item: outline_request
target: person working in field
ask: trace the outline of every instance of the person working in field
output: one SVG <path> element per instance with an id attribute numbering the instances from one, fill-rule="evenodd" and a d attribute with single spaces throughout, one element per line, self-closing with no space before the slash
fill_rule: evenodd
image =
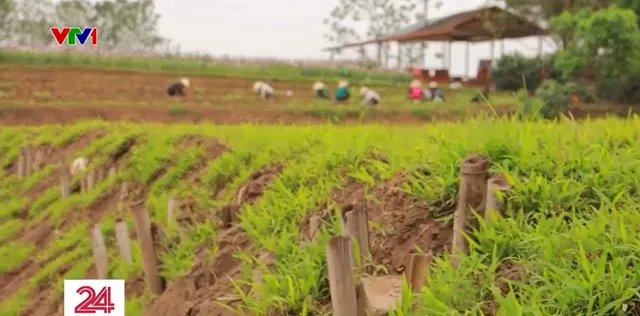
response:
<path id="1" fill-rule="evenodd" d="M 336 101 L 340 103 L 347 102 L 350 98 L 350 92 L 348 86 L 348 81 L 344 80 L 340 80 L 342 81 L 339 81 L 338 88 L 336 89 L 335 96 Z"/>
<path id="2" fill-rule="evenodd" d="M 363 102 L 368 105 L 375 106 L 377 106 L 380 102 L 380 95 L 374 91 L 367 87 L 363 86 L 360 91 L 360 94 L 363 99 Z"/>
<path id="3" fill-rule="evenodd" d="M 482 92 L 478 90 L 471 100 L 471 103 L 480 103 L 484 101 L 489 99 L 489 97 L 490 89 L 488 85 L 486 86 L 485 86 Z"/>
<path id="4" fill-rule="evenodd" d="M 313 90 L 317 99 L 329 99 L 329 96 L 324 83 L 319 81 L 318 81 L 313 84 Z"/>
<path id="5" fill-rule="evenodd" d="M 436 82 L 430 82 L 429 85 L 429 92 L 431 96 L 431 99 L 436 102 L 445 102 L 445 98 L 443 93 Z"/>
<path id="6" fill-rule="evenodd" d="M 424 91 L 423 93 L 422 85 L 420 80 L 415 79 L 411 81 L 410 86 L 408 93 L 408 96 L 409 100 L 413 100 L 414 102 L 418 102 L 424 100 Z"/>
<path id="7" fill-rule="evenodd" d="M 274 89 L 269 85 L 261 81 L 259 81 L 254 83 L 253 87 L 253 91 L 261 98 L 266 100 L 267 99 L 275 98 Z"/>
<path id="8" fill-rule="evenodd" d="M 167 94 L 172 97 L 177 96 L 184 96 L 186 95 L 186 91 L 190 84 L 189 80 L 187 78 L 183 78 L 176 82 L 171 84 L 167 89 Z"/>

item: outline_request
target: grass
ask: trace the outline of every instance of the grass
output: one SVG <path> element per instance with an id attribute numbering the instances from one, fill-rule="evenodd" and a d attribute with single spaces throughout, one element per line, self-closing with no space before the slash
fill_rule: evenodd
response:
<path id="1" fill-rule="evenodd" d="M 316 67 L 299 67 L 293 64 L 275 63 L 264 66 L 256 65 L 239 65 L 230 63 L 173 57 L 128 57 L 97 55 L 90 55 L 70 52 L 58 53 L 50 53 L 30 51 L 19 51 L 3 49 L 0 52 L 0 65 L 5 64 L 41 66 L 72 66 L 110 68 L 142 71 L 176 73 L 184 75 L 199 76 L 218 76 L 241 77 L 253 79 L 274 79 L 300 81 L 335 80 L 344 76 L 342 70 Z M 392 73 L 358 70 L 350 70 L 350 74 L 345 77 L 355 80 L 367 82 L 372 85 L 394 83 L 404 83 L 411 79 L 410 74 L 404 73 Z"/>
<path id="2" fill-rule="evenodd" d="M 23 195 L 26 189 L 11 175 L 0 180 L 3 222 L 0 228 L 0 272 L 13 271 L 30 257 L 42 267 L 15 290 L 14 295 L 1 302 L 0 315 L 16 315 L 28 305 L 35 290 L 49 282 L 51 290 L 59 295 L 64 277 L 84 277 L 90 268 L 91 254 L 86 237 L 87 219 L 80 220 L 67 228 L 58 225 L 60 219 L 96 211 L 95 204 L 122 181 L 148 185 L 147 206 L 155 222 L 166 223 L 165 205 L 171 196 L 195 201 L 195 215 L 209 216 L 234 199 L 236 191 L 250 175 L 278 162 L 285 167 L 256 203 L 243 205 L 239 223 L 259 253 L 265 251 L 276 254 L 275 268 L 265 271 L 265 284 L 257 289 L 260 299 L 246 298 L 242 303 L 248 309 L 260 313 L 321 315 L 327 311 L 328 293 L 324 276 L 324 243 L 336 226 L 322 232 L 320 245 L 305 242 L 298 236 L 303 217 L 331 200 L 331 192 L 357 181 L 369 187 L 368 199 L 382 199 L 374 190 L 399 174 L 424 166 L 432 175 L 413 175 L 397 189 L 426 204 L 437 205 L 454 198 L 458 183 L 458 164 L 465 155 L 481 152 L 491 156 L 494 171 L 505 173 L 514 187 L 508 196 L 509 216 L 495 222 L 483 223 L 474 235 L 470 253 L 457 272 L 451 268 L 449 255 L 439 255 L 427 276 L 429 285 L 416 294 L 406 293 L 394 315 L 439 315 L 492 313 L 498 308 L 505 315 L 622 315 L 638 307 L 640 282 L 639 242 L 634 236 L 640 231 L 637 195 L 639 189 L 640 151 L 634 144 L 640 135 L 638 117 L 630 119 L 604 119 L 577 123 L 566 119 L 555 122 L 519 122 L 509 119 L 468 121 L 464 124 L 434 124 L 427 127 L 397 127 L 376 125 L 352 127 L 316 126 L 312 127 L 169 125 L 88 122 L 75 126 L 72 132 L 60 126 L 9 127 L 0 131 L 6 150 L 0 151 L 0 159 L 8 163 L 14 160 L 16 151 L 27 137 L 57 144 L 97 125 L 107 131 L 106 136 L 78 152 L 94 157 L 96 164 L 131 136 L 139 140 L 122 170 L 87 194 L 75 194 L 68 200 L 59 200 L 59 189 L 53 186 L 31 204 Z M 207 222 L 198 222 L 185 232 L 173 223 L 167 227 L 171 243 L 163 253 L 163 274 L 169 281 L 182 278 L 196 263 L 198 250 L 206 249 L 210 261 L 220 250 L 217 244 L 221 230 Z M 119 213 L 114 209 L 104 211 L 100 224 L 112 256 L 111 275 L 131 280 L 141 276 L 139 249 L 134 249 L 135 261 L 132 266 L 118 260 L 112 228 Z M 196 186 L 186 176 L 206 155 L 203 146 L 182 149 L 179 141 L 185 134 L 218 139 L 232 149 L 216 159 L 208 160 Z M 46 220 L 59 227 L 59 237 L 33 255 L 34 250 L 16 239 L 20 231 Z M 144 292 L 128 297 L 130 314 L 140 314 L 150 295 Z M 254 252 L 241 254 L 246 270 L 236 282 L 251 284 Z M 518 279 L 504 276 L 506 266 L 518 267 Z M 432 215 L 445 222 L 450 220 L 452 209 Z M 17 219 L 15 210 L 30 206 L 29 216 Z M 371 158 L 372 151 L 384 156 L 387 164 Z M 389 239 L 398 232 L 390 230 Z"/>

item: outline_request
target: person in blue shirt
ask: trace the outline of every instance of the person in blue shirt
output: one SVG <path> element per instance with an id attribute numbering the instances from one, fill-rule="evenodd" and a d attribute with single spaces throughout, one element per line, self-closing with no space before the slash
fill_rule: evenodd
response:
<path id="1" fill-rule="evenodd" d="M 335 97 L 337 102 L 347 102 L 350 98 L 350 94 L 348 86 L 348 82 L 346 80 L 343 80 L 339 81 L 339 82 L 337 90 L 336 88 Z"/>

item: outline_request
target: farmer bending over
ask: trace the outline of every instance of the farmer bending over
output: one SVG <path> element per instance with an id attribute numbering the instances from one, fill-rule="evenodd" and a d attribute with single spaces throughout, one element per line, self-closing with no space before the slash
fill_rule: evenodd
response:
<path id="1" fill-rule="evenodd" d="M 476 93 L 471 100 L 471 103 L 478 103 L 482 102 L 486 99 L 487 101 L 489 98 L 490 88 L 487 86 L 485 86 L 482 92 L 478 91 Z"/>
<path id="2" fill-rule="evenodd" d="M 437 87 L 439 85 L 435 82 L 430 82 L 429 85 L 429 91 L 431 95 L 431 99 L 434 101 L 439 102 L 445 102 L 445 98 L 443 93 L 441 89 Z"/>
<path id="3" fill-rule="evenodd" d="M 335 93 L 336 101 L 339 102 L 344 102 L 348 101 L 350 97 L 350 93 L 348 87 L 348 82 L 345 80 L 340 80 L 339 83 Z"/>
<path id="4" fill-rule="evenodd" d="M 175 96 L 185 96 L 186 94 L 186 90 L 190 85 L 190 81 L 186 78 L 182 78 L 177 82 L 173 83 L 169 86 L 167 90 L 167 94 L 172 97 Z"/>
<path id="5" fill-rule="evenodd" d="M 408 93 L 408 98 L 413 101 L 416 102 L 420 101 L 424 99 L 424 94 L 422 88 L 421 81 L 416 79 L 415 79 L 411 81 L 410 86 Z"/>
<path id="6" fill-rule="evenodd" d="M 313 84 L 313 88 L 316 98 L 321 99 L 328 99 L 329 97 L 328 93 L 327 93 L 325 84 L 322 82 L 318 81 Z"/>
<path id="7" fill-rule="evenodd" d="M 274 93 L 274 89 L 269 85 L 263 82 L 259 81 L 254 83 L 253 87 L 253 91 L 261 98 L 266 99 L 270 99 L 275 97 Z"/>
<path id="8" fill-rule="evenodd" d="M 360 94 L 363 99 L 363 102 L 368 105 L 377 106 L 380 102 L 380 98 L 379 94 L 372 90 L 366 87 L 362 87 L 360 91 Z"/>

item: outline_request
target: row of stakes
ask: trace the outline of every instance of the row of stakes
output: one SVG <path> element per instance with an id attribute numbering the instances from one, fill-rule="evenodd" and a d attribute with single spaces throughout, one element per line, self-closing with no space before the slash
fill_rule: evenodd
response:
<path id="1" fill-rule="evenodd" d="M 380 277 L 370 276 L 373 267 L 363 264 L 370 260 L 369 222 L 366 210 L 358 209 L 344 213 L 341 223 L 342 235 L 331 237 L 326 246 L 326 252 L 333 316 L 346 316 L 383 315 L 400 300 L 401 279 L 392 279 L 390 287 L 388 277 Z M 472 221 L 471 210 L 484 215 L 486 220 L 492 220 L 504 210 L 504 205 L 498 196 L 511 188 L 508 182 L 502 175 L 489 176 L 490 161 L 486 155 L 472 155 L 463 160 L 461 167 L 457 206 L 454 216 L 454 232 L 452 244 L 452 264 L 457 268 L 462 256 L 467 255 L 469 250 L 465 235 L 477 225 Z M 162 228 L 155 224 L 152 225 L 146 206 L 142 203 L 130 205 L 134 218 L 136 234 L 140 246 L 145 282 L 153 294 L 160 295 L 166 289 L 166 282 L 159 272 L 160 262 L 156 250 L 162 239 Z M 424 254 L 412 254 L 405 267 L 404 275 L 412 291 L 419 292 L 425 284 L 425 273 L 431 266 L 433 257 L 431 252 Z M 104 237 L 97 223 L 91 230 L 91 241 L 98 279 L 108 279 L 108 258 Z M 116 242 L 123 260 L 129 263 L 133 262 L 128 227 L 125 221 L 118 219 L 116 223 Z M 40 165 L 33 155 L 21 153 L 18 168 L 19 177 L 29 177 Z M 91 190 L 95 181 L 99 181 L 104 177 L 93 169 L 88 171 L 81 180 L 82 191 Z M 324 222 L 322 218 L 313 215 L 310 220 L 310 230 L 313 241 L 317 241 L 318 233 Z M 390 290 L 387 294 L 387 299 L 373 298 L 377 285 L 385 283 Z M 67 198 L 69 194 L 69 179 L 67 171 L 61 177 L 62 197 Z M 172 218 L 178 203 L 173 197 L 167 205 L 168 218 Z M 121 209 L 127 194 L 127 186 L 124 182 L 121 187 L 119 208 Z M 114 165 L 109 172 L 110 176 L 115 175 L 116 169 Z M 355 258 L 355 253 L 359 254 L 359 258 Z M 152 226 L 156 227 L 155 234 Z M 354 246 L 358 247 L 356 253 Z"/>
<path id="2" fill-rule="evenodd" d="M 157 225 L 151 223 L 146 206 L 142 204 L 130 204 L 135 224 L 136 235 L 141 249 L 143 268 L 145 276 L 145 282 L 151 291 L 157 295 L 161 294 L 166 287 L 164 278 L 160 276 L 159 271 L 160 262 L 156 250 L 162 239 L 162 229 Z M 23 147 L 18 158 L 16 171 L 18 178 L 25 179 L 43 168 L 47 158 L 47 151 L 29 144 Z M 92 227 L 90 235 L 92 248 L 98 279 L 107 279 L 109 269 L 107 251 L 104 237 L 98 223 Z M 133 259 L 127 223 L 121 219 L 117 219 L 115 227 L 116 241 L 120 254 L 125 262 L 132 263 Z M 97 184 L 105 178 L 104 168 L 96 167 L 83 172 L 79 180 L 81 193 L 91 191 Z M 62 200 L 68 198 L 71 193 L 70 187 L 71 177 L 68 164 L 60 164 L 60 183 Z M 121 214 L 128 193 L 127 182 L 121 184 L 118 209 Z M 177 206 L 177 202 L 171 198 L 168 207 L 168 213 L 171 214 Z M 114 165 L 109 168 L 108 177 L 115 176 L 118 168 Z M 154 233 L 152 226 L 159 228 Z"/>
<path id="3" fill-rule="evenodd" d="M 326 246 L 326 254 L 332 306 L 334 316 L 386 315 L 389 310 L 394 308 L 401 297 L 402 276 L 391 279 L 387 276 L 376 277 L 370 276 L 372 267 L 364 264 L 370 257 L 369 232 L 369 223 L 366 210 L 357 209 L 345 213 L 342 219 L 342 235 L 331 237 Z M 457 206 L 454 216 L 454 232 L 452 244 L 452 263 L 455 269 L 459 266 L 462 257 L 469 254 L 468 241 L 464 236 L 478 225 L 473 221 L 472 210 L 484 216 L 485 220 L 495 220 L 504 210 L 504 202 L 499 196 L 510 189 L 510 185 L 504 176 L 500 175 L 489 176 L 490 161 L 487 156 L 476 154 L 465 158 L 461 166 Z M 425 254 L 412 254 L 404 269 L 404 275 L 411 290 L 419 293 L 425 285 L 425 272 L 432 266 L 433 254 L 429 252 Z M 310 230 L 314 239 L 324 220 L 316 216 L 310 219 Z M 359 254 L 359 258 L 354 258 L 355 254 Z"/>

